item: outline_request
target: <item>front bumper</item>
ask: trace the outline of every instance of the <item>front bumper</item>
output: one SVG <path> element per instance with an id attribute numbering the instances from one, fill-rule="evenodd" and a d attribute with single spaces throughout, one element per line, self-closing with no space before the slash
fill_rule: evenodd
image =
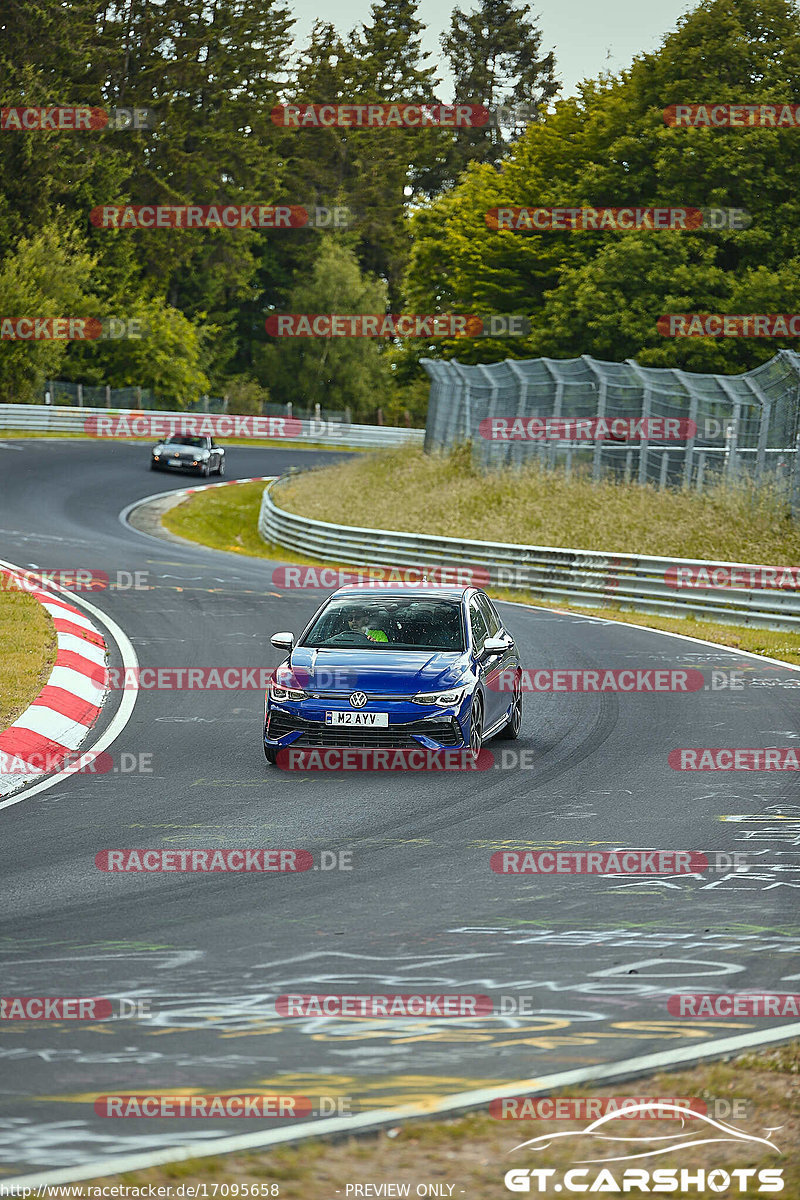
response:
<path id="1" fill-rule="evenodd" d="M 187 471 L 193 473 L 202 474 L 205 464 L 202 462 L 195 463 L 190 460 L 174 460 L 165 458 L 157 459 L 152 457 L 151 464 L 156 468 L 171 471 Z"/>
<path id="2" fill-rule="evenodd" d="M 452 709 L 432 709 L 408 703 L 381 702 L 376 698 L 365 711 L 389 711 L 389 724 L 385 727 L 366 727 L 325 724 L 325 710 L 353 711 L 339 703 L 319 701 L 267 705 L 264 745 L 273 749 L 291 746 L 314 748 L 323 747 L 400 749 L 424 747 L 432 750 L 464 748 L 469 742 L 468 720 L 469 704 L 463 704 L 459 713 Z"/>

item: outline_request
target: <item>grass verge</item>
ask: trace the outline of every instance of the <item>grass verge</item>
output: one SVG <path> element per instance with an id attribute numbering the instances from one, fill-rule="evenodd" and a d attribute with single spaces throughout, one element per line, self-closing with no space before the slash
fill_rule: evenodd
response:
<path id="1" fill-rule="evenodd" d="M 241 485 L 195 493 L 162 517 L 162 524 L 174 533 L 212 548 L 286 562 L 347 567 L 343 564 L 322 563 L 284 548 L 265 545 L 257 531 L 258 516 L 264 484 L 245 483 Z M 561 611 L 571 611 L 694 637 L 800 665 L 800 634 L 735 626 L 697 619 L 693 617 L 675 618 L 623 611 L 617 606 L 590 608 L 564 602 L 554 603 L 525 593 L 488 586 L 486 590 L 493 597 Z M 303 473 L 290 488 L 294 510 L 299 512 L 296 488 L 313 480 L 315 488 L 332 473 L 343 474 L 339 466 Z M 319 518 L 331 520 L 341 516 L 341 511 L 331 514 L 329 507 L 340 508 L 337 497 L 326 508 L 326 515 Z M 347 464 L 351 472 L 360 472 L 364 462 Z M 302 508 L 305 515 L 317 515 Z"/>
<path id="2" fill-rule="evenodd" d="M 735 1168 L 783 1168 L 785 1200 L 800 1197 L 800 1161 L 794 1152 L 800 1131 L 800 1041 L 675 1073 L 662 1073 L 613 1087 L 568 1089 L 558 1095 L 578 1097 L 630 1097 L 702 1099 L 710 1109 L 713 1101 L 737 1102 L 737 1115 L 723 1118 L 738 1129 L 759 1137 L 770 1136 L 780 1153 L 760 1145 L 725 1141 L 682 1149 L 679 1154 L 633 1162 L 602 1161 L 637 1150 L 615 1143 L 613 1149 L 591 1136 L 560 1139 L 544 1151 L 508 1153 L 515 1145 L 541 1134 L 584 1129 L 589 1121 L 496 1120 L 483 1111 L 454 1119 L 415 1121 L 380 1133 L 335 1141 L 316 1140 L 270 1151 L 195 1159 L 93 1181 L 93 1185 L 168 1186 L 173 1197 L 179 1184 L 208 1183 L 207 1196 L 213 1196 L 212 1183 L 244 1186 L 278 1183 L 281 1200 L 330 1200 L 338 1195 L 344 1200 L 346 1184 L 408 1183 L 412 1198 L 419 1183 L 453 1184 L 452 1196 L 472 1200 L 510 1195 L 503 1185 L 503 1173 L 513 1166 L 548 1167 L 560 1172 L 586 1163 L 587 1159 L 602 1160 L 588 1167 L 587 1182 L 606 1166 L 617 1179 L 626 1167 L 673 1167 L 731 1172 Z M 616 1122 L 602 1131 L 617 1136 L 664 1136 L 681 1131 L 676 1120 Z M 691 1196 L 705 1198 L 720 1196 L 720 1188 L 690 1188 Z M 697 1125 L 700 1136 L 726 1136 L 703 1123 Z M 635 1186 L 624 1189 L 627 1195 L 639 1196 L 652 1193 Z M 757 1195 L 759 1185 L 751 1180 L 745 1194 Z M 735 1179 L 725 1195 L 740 1195 Z"/>
<path id="3" fill-rule="evenodd" d="M 11 725 L 36 697 L 47 681 L 56 657 L 56 638 L 53 623 L 48 613 L 31 594 L 18 591 L 0 591 L 0 731 Z"/>

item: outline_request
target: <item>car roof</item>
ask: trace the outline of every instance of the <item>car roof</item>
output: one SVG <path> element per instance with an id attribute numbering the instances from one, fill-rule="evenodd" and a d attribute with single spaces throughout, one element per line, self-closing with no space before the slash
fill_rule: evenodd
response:
<path id="1" fill-rule="evenodd" d="M 467 586 L 447 585 L 390 585 L 384 586 L 378 583 L 369 583 L 345 585 L 333 593 L 331 598 L 347 598 L 373 596 L 400 598 L 404 597 L 462 599 L 465 594 L 473 589 Z"/>

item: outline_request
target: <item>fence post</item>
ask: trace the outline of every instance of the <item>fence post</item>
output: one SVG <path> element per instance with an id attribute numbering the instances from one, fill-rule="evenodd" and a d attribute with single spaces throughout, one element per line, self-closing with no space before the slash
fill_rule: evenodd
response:
<path id="1" fill-rule="evenodd" d="M 669 450 L 663 450 L 662 455 L 659 482 L 659 490 L 662 491 L 666 489 L 667 483 L 667 473 L 669 461 Z"/>
<path id="2" fill-rule="evenodd" d="M 766 445 L 768 439 L 769 425 L 771 413 L 771 402 L 765 398 L 761 414 L 756 461 L 756 469 L 755 474 L 757 483 L 761 483 L 764 472 L 765 464 Z"/>
<path id="3" fill-rule="evenodd" d="M 142 409 L 142 389 L 140 385 L 137 385 L 136 390 L 137 409 L 140 410 Z"/>
<path id="4" fill-rule="evenodd" d="M 793 519 L 800 519 L 800 432 L 795 440 L 795 455 L 793 463 L 792 478 L 790 494 L 790 506 Z"/>
<path id="5" fill-rule="evenodd" d="M 696 437 L 693 433 L 687 440 L 686 444 L 684 470 L 684 488 L 689 488 L 691 484 L 691 480 L 693 461 L 693 456 Z M 689 423 L 696 425 L 698 404 L 698 397 L 696 393 L 692 393 L 690 399 Z"/>
<path id="6" fill-rule="evenodd" d="M 110 385 L 105 385 L 105 406 L 108 410 L 111 406 L 111 389 Z"/>
<path id="7" fill-rule="evenodd" d="M 626 484 L 631 482 L 633 450 L 627 450 L 625 457 L 625 469 L 624 478 Z"/>
<path id="8" fill-rule="evenodd" d="M 698 459 L 696 477 L 696 489 L 698 493 L 702 493 L 705 467 L 706 455 L 705 449 L 698 452 Z"/>
<path id="9" fill-rule="evenodd" d="M 82 383 L 77 383 L 77 399 L 78 407 L 83 408 L 83 387 Z"/>

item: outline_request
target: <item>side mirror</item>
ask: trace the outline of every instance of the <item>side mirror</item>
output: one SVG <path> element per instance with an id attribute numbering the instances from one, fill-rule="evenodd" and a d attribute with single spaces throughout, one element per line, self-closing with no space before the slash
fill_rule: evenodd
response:
<path id="1" fill-rule="evenodd" d="M 291 652 L 294 645 L 294 636 L 289 632 L 282 632 L 272 635 L 270 640 L 272 645 L 277 649 Z"/>
<path id="2" fill-rule="evenodd" d="M 480 656 L 480 662 L 489 658 L 501 656 L 506 653 L 508 647 L 505 638 L 501 637 L 489 637 L 484 641 Z"/>

